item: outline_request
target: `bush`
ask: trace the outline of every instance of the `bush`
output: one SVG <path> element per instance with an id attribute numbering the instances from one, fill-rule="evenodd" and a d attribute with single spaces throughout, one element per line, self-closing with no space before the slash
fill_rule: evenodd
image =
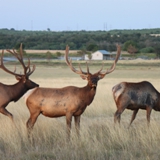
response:
<path id="1" fill-rule="evenodd" d="M 140 51 L 140 53 L 153 53 L 154 52 L 154 48 L 150 47 L 145 47 L 147 48 L 142 48 Z"/>

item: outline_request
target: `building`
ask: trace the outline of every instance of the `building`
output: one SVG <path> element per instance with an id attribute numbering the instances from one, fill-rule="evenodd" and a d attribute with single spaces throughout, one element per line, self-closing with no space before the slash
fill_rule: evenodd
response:
<path id="1" fill-rule="evenodd" d="M 91 60 L 107 60 L 114 59 L 115 55 L 116 57 L 116 52 L 109 52 L 105 50 L 99 50 L 97 51 L 93 53 L 92 52 L 92 56 Z M 87 53 L 85 56 L 85 60 L 89 60 Z"/>

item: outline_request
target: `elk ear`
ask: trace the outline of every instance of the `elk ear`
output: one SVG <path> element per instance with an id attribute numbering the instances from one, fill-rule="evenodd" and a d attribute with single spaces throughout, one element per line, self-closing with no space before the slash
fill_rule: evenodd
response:
<path id="1" fill-rule="evenodd" d="M 19 76 L 15 76 L 18 81 L 22 80 L 24 84 L 26 82 L 26 78 L 22 76 L 23 77 Z"/>
<path id="2" fill-rule="evenodd" d="M 21 78 L 23 83 L 25 83 L 27 79 L 25 78 L 27 77 L 23 76 Z"/>
<path id="3" fill-rule="evenodd" d="M 15 78 L 19 81 L 23 78 L 20 76 L 15 76 Z"/>
<path id="4" fill-rule="evenodd" d="M 86 80 L 87 78 L 88 77 L 84 75 L 80 75 L 83 80 Z"/>
<path id="5" fill-rule="evenodd" d="M 102 79 L 106 76 L 103 75 L 98 75 L 99 79 Z"/>

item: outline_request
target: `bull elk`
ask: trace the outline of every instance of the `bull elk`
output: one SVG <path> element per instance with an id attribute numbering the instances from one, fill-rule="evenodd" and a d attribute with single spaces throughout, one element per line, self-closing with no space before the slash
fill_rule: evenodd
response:
<path id="1" fill-rule="evenodd" d="M 72 115 L 74 118 L 76 131 L 79 136 L 80 123 L 80 119 L 81 115 L 85 110 L 87 106 L 91 104 L 93 100 L 96 93 L 97 84 L 100 79 L 104 78 L 105 75 L 110 73 L 114 71 L 117 62 L 120 54 L 120 46 L 117 47 L 117 55 L 113 64 L 110 69 L 105 71 L 106 72 L 102 72 L 102 68 L 97 72 L 93 74 L 92 75 L 89 71 L 88 63 L 87 66 L 87 72 L 82 71 L 81 67 L 79 65 L 79 70 L 78 70 L 72 66 L 72 61 L 68 59 L 69 48 L 70 47 L 66 46 L 65 57 L 66 62 L 70 69 L 75 73 L 81 76 L 82 79 L 88 81 L 88 84 L 82 88 L 74 86 L 69 86 L 62 88 L 44 88 L 40 87 L 35 89 L 29 94 L 25 97 L 26 101 L 26 104 L 28 108 L 30 113 L 30 117 L 27 122 L 26 124 L 28 131 L 29 135 L 39 115 L 42 114 L 45 116 L 53 118 L 56 117 L 66 116 L 67 134 L 69 139 L 70 137 L 70 131 L 71 127 Z"/>
<path id="2" fill-rule="evenodd" d="M 113 91 L 113 95 L 117 108 L 117 110 L 114 115 L 114 122 L 116 123 L 118 119 L 119 124 L 122 112 L 126 109 L 134 110 L 133 111 L 129 127 L 131 125 L 133 121 L 136 117 L 136 115 L 140 109 L 146 110 L 146 115 L 148 124 L 149 126 L 150 120 L 150 115 L 153 108 L 156 111 L 160 111 L 160 94 L 154 87 L 151 83 L 146 81 L 141 81 L 143 82 L 136 83 L 122 82 L 114 86 L 112 90 Z"/>
<path id="3" fill-rule="evenodd" d="M 2 53 L 0 63 L 0 68 L 6 72 L 15 76 L 15 77 L 18 81 L 17 83 L 12 85 L 8 85 L 0 83 L 0 113 L 1 113 L 7 116 L 13 121 L 13 116 L 6 108 L 8 104 L 12 101 L 16 102 L 17 101 L 30 89 L 37 87 L 39 86 L 28 78 L 33 73 L 35 69 L 35 65 L 34 64 L 32 70 L 30 67 L 30 61 L 28 58 L 28 64 L 26 67 L 23 60 L 22 47 L 22 43 L 20 46 L 20 51 L 19 55 L 13 48 L 13 51 L 9 50 L 6 50 L 10 53 L 16 57 L 21 64 L 24 70 L 24 74 L 17 74 L 16 72 L 16 67 L 14 72 L 13 72 L 9 70 L 4 66 L 3 61 L 4 54 L 4 50 L 2 50 Z"/>

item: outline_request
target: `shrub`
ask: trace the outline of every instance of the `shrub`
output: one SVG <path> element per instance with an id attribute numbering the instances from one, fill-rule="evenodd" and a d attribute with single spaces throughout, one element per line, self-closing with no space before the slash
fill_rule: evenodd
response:
<path id="1" fill-rule="evenodd" d="M 154 48 L 150 47 L 145 47 L 147 48 L 142 48 L 140 51 L 140 53 L 153 53 L 154 52 Z"/>

